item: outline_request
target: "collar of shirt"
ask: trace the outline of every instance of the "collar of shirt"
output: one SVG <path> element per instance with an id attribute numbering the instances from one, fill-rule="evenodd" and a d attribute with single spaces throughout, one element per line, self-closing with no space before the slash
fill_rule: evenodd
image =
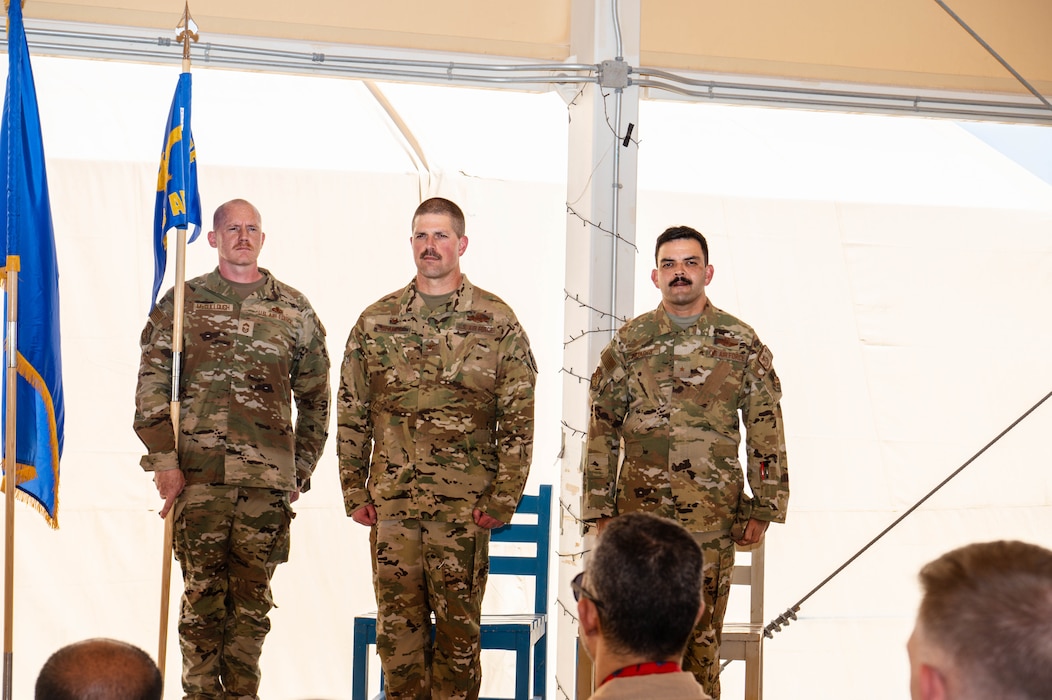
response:
<path id="1" fill-rule="evenodd" d="M 606 677 L 599 685 L 602 685 L 614 678 L 623 678 L 627 677 L 679 672 L 682 670 L 680 664 L 676 662 L 667 661 L 665 662 L 648 662 L 627 666 L 617 670 Z"/>

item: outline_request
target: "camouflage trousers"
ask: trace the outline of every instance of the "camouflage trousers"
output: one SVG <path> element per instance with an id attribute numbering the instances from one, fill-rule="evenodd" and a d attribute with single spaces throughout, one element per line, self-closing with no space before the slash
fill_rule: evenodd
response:
<path id="1" fill-rule="evenodd" d="M 260 678 L 259 662 L 263 641 L 270 628 L 268 614 L 273 606 L 270 581 L 277 565 L 289 559 L 289 527 L 293 514 L 284 491 L 216 485 L 188 485 L 177 501 L 174 528 L 174 550 L 182 570 L 184 585 L 178 629 L 183 662 L 182 682 L 185 700 L 256 700 Z"/>
<path id="2" fill-rule="evenodd" d="M 390 700 L 477 699 L 481 686 L 480 633 L 481 604 L 488 576 L 489 531 L 473 524 L 410 520 L 402 521 L 381 521 L 372 529 L 373 578 L 378 607 L 377 626 L 377 647 L 384 675 L 386 697 Z"/>
<path id="3" fill-rule="evenodd" d="M 684 670 L 692 672 L 709 696 L 715 700 L 720 699 L 720 665 L 719 652 L 724 618 L 731 586 L 731 575 L 734 564 L 735 550 L 729 531 L 721 532 L 693 533 L 702 550 L 704 562 L 703 567 L 703 595 L 705 609 L 688 644 L 683 663 Z"/>

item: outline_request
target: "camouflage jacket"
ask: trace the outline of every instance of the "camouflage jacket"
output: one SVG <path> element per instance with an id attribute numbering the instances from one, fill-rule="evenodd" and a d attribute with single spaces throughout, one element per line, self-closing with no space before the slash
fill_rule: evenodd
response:
<path id="1" fill-rule="evenodd" d="M 762 520 L 784 522 L 789 493 L 785 447 L 780 406 L 781 386 L 772 366 L 772 356 L 752 328 L 709 303 L 695 325 L 682 330 L 671 321 L 662 306 L 625 324 L 604 350 L 590 385 L 591 410 L 583 472 L 583 517 L 586 521 L 641 509 L 677 519 L 693 532 L 730 529 L 737 515 L 745 481 L 739 461 L 739 410 L 745 427 L 748 480 L 754 495 L 749 516 Z"/>
<path id="2" fill-rule="evenodd" d="M 217 271 L 186 282 L 183 335 L 184 339 L 180 400 L 180 438 L 177 455 L 170 413 L 170 401 L 174 294 L 171 289 L 152 311 L 140 339 L 142 353 L 136 395 L 135 430 L 149 452 L 140 462 L 147 471 L 181 467 L 188 484 L 227 484 L 290 491 L 312 474 L 326 441 L 329 412 L 329 364 L 324 329 L 306 297 L 261 268 L 266 282 L 243 302 Z M 296 426 L 292 425 L 292 399 L 296 406 Z"/>
<path id="3" fill-rule="evenodd" d="M 475 287 L 465 278 L 446 304 L 432 311 L 417 292 L 415 280 L 406 287 L 383 298 L 364 311 L 349 335 L 343 360 L 338 401 L 338 451 L 347 515 L 372 502 L 382 520 L 415 519 L 468 522 L 475 507 L 504 522 L 509 521 L 521 496 L 531 464 L 536 366 L 526 334 L 510 308 L 497 296 Z"/>

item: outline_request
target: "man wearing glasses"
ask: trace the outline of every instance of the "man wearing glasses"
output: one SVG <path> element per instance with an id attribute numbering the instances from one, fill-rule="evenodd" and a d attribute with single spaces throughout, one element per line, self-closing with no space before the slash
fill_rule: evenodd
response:
<path id="1" fill-rule="evenodd" d="M 645 513 L 630 513 L 615 519 L 606 526 L 589 558 L 586 570 L 570 583 L 578 606 L 579 635 L 594 664 L 597 686 L 591 700 L 637 700 L 641 698 L 665 698 L 671 700 L 706 700 L 710 698 L 691 673 L 682 670 L 681 663 L 686 645 L 701 614 L 702 552 L 692 535 L 675 521 Z"/>

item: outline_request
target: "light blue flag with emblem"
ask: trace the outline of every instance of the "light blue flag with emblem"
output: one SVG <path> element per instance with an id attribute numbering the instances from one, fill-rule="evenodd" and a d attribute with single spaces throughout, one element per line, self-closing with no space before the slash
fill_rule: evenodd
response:
<path id="1" fill-rule="evenodd" d="M 158 176 L 154 223 L 154 244 L 155 272 L 151 302 L 151 311 L 155 304 L 163 281 L 167 258 L 167 234 L 172 228 L 189 229 L 192 225 L 191 243 L 198 237 L 202 220 L 197 178 L 196 156 L 191 129 L 191 73 L 183 72 L 179 77 L 165 132 Z"/>
<path id="2" fill-rule="evenodd" d="M 8 333 L 15 332 L 17 379 L 14 408 L 16 427 L 15 443 L 17 495 L 42 511 L 51 527 L 57 527 L 59 464 L 63 446 L 64 412 L 60 345 L 58 271 L 38 107 L 19 0 L 12 1 L 9 11 L 8 49 L 9 68 L 0 135 L 3 169 L 0 173 L 0 218 L 5 226 L 1 256 L 6 293 L 16 292 L 17 316 L 13 325 L 5 306 L 4 357 L 7 366 Z M 9 441 L 7 430 L 8 397 L 5 380 L 3 410 L 4 451 Z M 6 288 L 8 270 L 18 270 L 17 286 Z"/>

